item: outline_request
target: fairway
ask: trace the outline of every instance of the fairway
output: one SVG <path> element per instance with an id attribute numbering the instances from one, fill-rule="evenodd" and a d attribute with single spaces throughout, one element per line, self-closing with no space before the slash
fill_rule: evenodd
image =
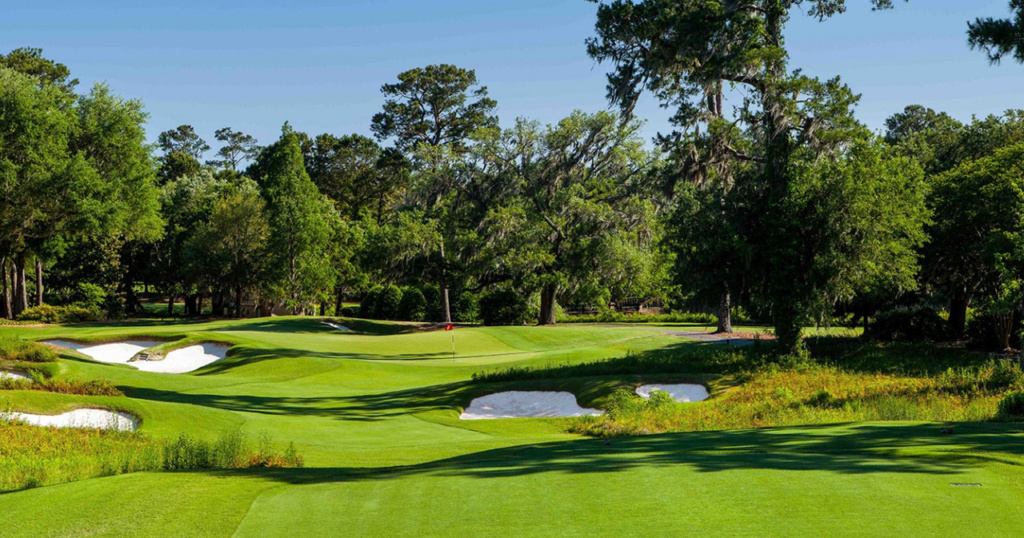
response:
<path id="1" fill-rule="evenodd" d="M 572 326 L 456 329 L 456 357 L 451 357 L 450 334 L 404 325 L 343 320 L 354 332 L 335 331 L 314 318 L 282 318 L 194 323 L 137 322 L 39 328 L 7 327 L 1 332 L 35 340 L 62 338 L 93 342 L 136 339 L 210 341 L 234 344 L 226 358 L 187 375 L 144 372 L 122 364 L 106 364 L 64 353 L 59 375 L 72 379 L 108 379 L 125 393 L 125 397 L 75 396 L 33 391 L 0 391 L 0 407 L 23 412 L 56 413 L 83 406 L 112 406 L 138 417 L 142 434 L 168 440 L 184 432 L 207 439 L 233 428 L 253 436 L 268 435 L 278 444 L 293 443 L 307 464 L 302 468 L 124 474 L 0 494 L 5 536 L 167 535 L 175 536 L 508 536 L 581 536 L 720 534 L 762 536 L 821 535 L 961 535 L 1012 536 L 1020 534 L 1019 511 L 1024 504 L 1024 434 L 1019 426 L 980 423 L 955 426 L 956 435 L 941 435 L 942 424 L 901 422 L 845 424 L 597 439 L 566 433 L 568 419 L 458 420 L 470 400 L 498 389 L 469 382 L 473 373 L 511 366 L 559 366 L 643 352 L 707 345 L 643 327 Z M 619 380 L 550 380 L 539 383 L 548 391 L 563 383 L 585 407 L 598 403 Z M 534 388 L 528 380 L 508 384 L 508 388 Z"/>

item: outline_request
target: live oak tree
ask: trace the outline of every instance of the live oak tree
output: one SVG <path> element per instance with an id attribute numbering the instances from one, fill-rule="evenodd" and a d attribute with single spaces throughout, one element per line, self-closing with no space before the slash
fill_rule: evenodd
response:
<path id="1" fill-rule="evenodd" d="M 1010 0 L 1011 18 L 1003 19 L 997 19 L 990 17 L 977 19 L 969 24 L 968 39 L 972 48 L 984 50 L 992 63 L 998 63 L 1005 57 L 1011 57 L 1019 63 L 1024 63 L 1024 0 Z"/>
<path id="2" fill-rule="evenodd" d="M 609 98 L 626 113 L 631 113 L 640 94 L 647 90 L 673 111 L 674 132 L 660 138 L 667 150 L 676 154 L 682 181 L 701 181 L 708 177 L 729 181 L 731 163 L 742 162 L 756 165 L 757 198 L 751 201 L 758 219 L 750 233 L 755 248 L 754 265 L 763 269 L 763 302 L 770 309 L 781 353 L 799 352 L 801 329 L 815 303 L 828 292 L 844 266 L 840 258 L 833 270 L 818 272 L 807 262 L 836 253 L 836 242 L 855 230 L 823 235 L 799 219 L 813 201 L 801 196 L 800 184 L 816 173 L 804 163 L 818 163 L 842 153 L 858 129 L 850 111 L 858 98 L 837 79 L 822 81 L 789 69 L 784 30 L 794 10 L 823 21 L 846 10 L 845 0 L 648 0 L 640 2 L 617 0 L 598 5 L 597 36 L 588 41 L 588 51 L 596 60 L 613 62 L 615 68 L 609 76 Z M 891 8 L 892 0 L 872 0 L 875 8 Z M 732 112 L 724 104 L 727 98 L 737 98 Z"/>
<path id="3" fill-rule="evenodd" d="M 452 236 L 451 221 L 443 221 L 446 210 L 443 206 L 454 189 L 454 174 L 451 169 L 468 149 L 471 135 L 478 130 L 496 126 L 498 121 L 494 113 L 496 102 L 487 96 L 487 88 L 479 85 L 474 71 L 445 64 L 412 69 L 399 74 L 398 82 L 383 85 L 381 90 L 386 99 L 382 111 L 373 116 L 371 128 L 379 140 L 393 139 L 397 148 L 414 158 L 417 174 L 410 192 L 413 202 L 423 209 L 425 218 L 441 220 L 443 233 L 439 243 L 442 302 L 441 308 L 444 321 L 451 321 L 448 274 L 448 262 L 445 252 L 445 243 Z"/>
<path id="4" fill-rule="evenodd" d="M 654 215 L 652 203 L 639 193 L 638 184 L 645 178 L 648 156 L 637 133 L 640 124 L 621 121 L 617 115 L 606 112 L 587 114 L 577 111 L 557 124 L 543 129 L 536 123 L 522 120 L 494 140 L 482 144 L 479 149 L 494 166 L 493 180 L 507 185 L 502 202 L 488 213 L 482 233 L 493 246 L 491 263 L 508 267 L 510 273 L 519 273 L 541 291 L 539 324 L 554 324 L 557 305 L 562 296 L 579 293 L 606 277 L 613 276 L 635 248 L 649 253 Z"/>

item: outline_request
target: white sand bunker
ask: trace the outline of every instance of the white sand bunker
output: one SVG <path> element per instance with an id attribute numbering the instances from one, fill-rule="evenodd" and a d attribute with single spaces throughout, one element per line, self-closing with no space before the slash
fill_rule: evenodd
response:
<path id="1" fill-rule="evenodd" d="M 171 351 L 161 360 L 143 360 L 129 361 L 139 353 L 145 350 L 166 343 L 159 341 L 130 341 L 100 344 L 87 344 L 58 340 L 53 340 L 43 342 L 76 350 L 98 361 L 108 363 L 126 364 L 143 371 L 161 373 L 185 373 L 193 371 L 224 358 L 230 346 L 221 344 L 207 343 L 187 347 Z"/>
<path id="2" fill-rule="evenodd" d="M 656 390 L 667 392 L 676 402 L 698 402 L 706 400 L 709 396 L 707 388 L 702 385 L 692 384 L 651 384 L 641 386 L 636 389 L 636 394 L 646 399 L 650 397 L 651 392 Z"/>
<path id="3" fill-rule="evenodd" d="M 601 410 L 584 408 L 579 406 L 574 395 L 568 392 L 536 391 L 508 391 L 475 398 L 459 417 L 464 420 L 496 419 L 505 418 L 531 418 L 593 416 L 602 414 Z"/>
<path id="4" fill-rule="evenodd" d="M 106 343 L 101 344 L 83 343 L 59 340 L 48 340 L 43 343 L 69 348 L 84 354 L 97 361 L 107 363 L 128 364 L 130 359 L 143 350 L 165 343 L 160 341 L 141 340 Z"/>
<path id="5" fill-rule="evenodd" d="M 123 431 L 133 431 L 137 429 L 138 423 L 134 417 L 125 413 L 99 409 L 80 409 L 58 415 L 42 415 L 16 412 L 0 413 L 0 417 L 4 419 L 21 421 L 33 426 L 65 428 L 80 428 L 101 429 Z"/>
<path id="6" fill-rule="evenodd" d="M 197 370 L 207 365 L 225 358 L 230 345 L 212 343 L 205 343 L 174 350 L 168 353 L 164 359 L 159 361 L 137 361 L 130 364 L 144 371 L 167 373 L 185 373 Z"/>
<path id="7" fill-rule="evenodd" d="M 19 380 L 23 380 L 32 381 L 32 377 L 28 374 L 22 372 L 12 371 L 6 371 L 0 370 L 0 380 L 6 379 Z"/>
<path id="8" fill-rule="evenodd" d="M 346 331 L 351 331 L 351 329 L 343 325 L 337 324 L 330 322 L 324 321 L 323 324 L 333 328 L 337 330 Z"/>

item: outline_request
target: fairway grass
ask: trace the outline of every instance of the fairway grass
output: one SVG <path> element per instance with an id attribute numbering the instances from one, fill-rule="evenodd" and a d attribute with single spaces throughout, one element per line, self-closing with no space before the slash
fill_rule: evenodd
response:
<path id="1" fill-rule="evenodd" d="M 1024 434 L 1018 424 L 957 423 L 952 436 L 939 434 L 944 424 L 894 422 L 652 435 L 607 441 L 566 433 L 571 419 L 509 419 L 461 422 L 457 415 L 475 397 L 501 390 L 567 390 L 588 408 L 616 389 L 682 381 L 664 376 L 471 383 L 472 373 L 511 367 L 551 367 L 700 344 L 644 327 L 573 326 L 456 329 L 456 357 L 451 356 L 451 334 L 414 327 L 338 318 L 352 332 L 336 331 L 315 318 L 283 318 L 208 322 L 152 321 L 33 328 L 2 327 L 0 333 L 36 340 L 60 338 L 94 342 L 147 338 L 188 343 L 223 342 L 234 346 L 226 358 L 188 374 L 167 375 L 96 362 L 69 352 L 61 356 L 59 376 L 79 380 L 107 379 L 126 396 L 75 396 L 23 390 L 0 390 L 0 410 L 53 414 L 86 407 L 123 410 L 139 418 L 141 434 L 160 441 L 186 433 L 209 441 L 226 430 L 271 437 L 279 450 L 293 442 L 307 468 L 130 474 L 89 479 L 0 495 L 4 536 L 623 536 L 696 534 L 770 536 L 1020 535 L 1019 513 L 1024 504 Z M 981 483 L 981 487 L 957 487 L 952 483 Z"/>

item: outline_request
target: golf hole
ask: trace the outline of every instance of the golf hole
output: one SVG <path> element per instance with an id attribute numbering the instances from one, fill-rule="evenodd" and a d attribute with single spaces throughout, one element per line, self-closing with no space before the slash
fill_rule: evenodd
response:
<path id="1" fill-rule="evenodd" d="M 126 431 L 133 431 L 137 429 L 138 423 L 137 419 L 129 414 L 102 409 L 79 409 L 57 415 L 45 415 L 15 412 L 0 413 L 0 419 L 23 422 L 31 426 L 65 428 L 81 428 Z"/>
<path id="2" fill-rule="evenodd" d="M 705 401 L 709 396 L 709 392 L 705 386 L 696 384 L 649 384 L 640 386 L 635 390 L 636 394 L 646 399 L 650 397 L 651 392 L 656 390 L 667 392 L 676 402 L 687 403 Z"/>
<path id="3" fill-rule="evenodd" d="M 550 418 L 600 415 L 603 411 L 579 407 L 575 396 L 568 392 L 540 391 L 506 391 L 475 398 L 459 417 L 464 420 L 500 419 L 505 418 Z"/>

